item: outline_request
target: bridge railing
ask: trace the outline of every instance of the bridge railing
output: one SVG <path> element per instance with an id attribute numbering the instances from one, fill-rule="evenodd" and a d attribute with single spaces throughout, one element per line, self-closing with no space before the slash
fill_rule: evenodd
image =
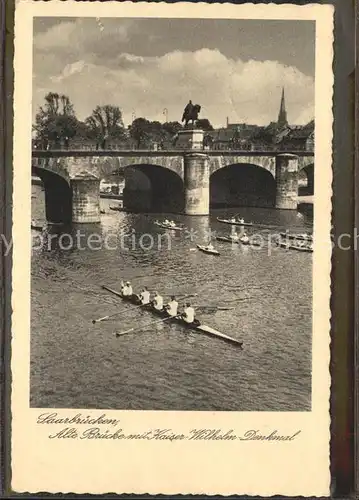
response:
<path id="1" fill-rule="evenodd" d="M 177 147 L 174 145 L 169 144 L 163 145 L 154 145 L 150 147 L 140 147 L 134 146 L 134 147 L 122 144 L 113 144 L 109 143 L 105 148 L 101 148 L 93 144 L 71 144 L 70 147 L 59 146 L 55 148 L 48 148 L 34 147 L 32 151 L 46 151 L 50 152 L 63 151 L 105 152 L 106 151 L 130 151 L 147 152 L 183 151 L 183 147 Z M 248 153 L 258 151 L 272 153 L 286 152 L 290 150 L 292 152 L 296 151 L 304 153 L 306 152 L 311 153 L 314 151 L 314 147 L 304 148 L 295 144 L 285 149 L 283 147 L 262 145 L 251 145 L 251 147 L 244 147 L 240 145 L 223 145 L 219 144 L 217 145 L 205 146 L 201 149 L 204 151 L 225 152 L 233 151 L 237 152 L 240 151 Z"/>

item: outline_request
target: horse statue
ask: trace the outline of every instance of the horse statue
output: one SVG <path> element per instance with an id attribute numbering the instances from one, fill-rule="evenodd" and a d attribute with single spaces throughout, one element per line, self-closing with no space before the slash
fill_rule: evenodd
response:
<path id="1" fill-rule="evenodd" d="M 195 123 L 198 118 L 199 113 L 201 109 L 201 106 L 197 104 L 192 104 L 192 103 L 191 99 L 188 104 L 186 106 L 184 110 L 181 122 L 185 121 L 185 127 L 187 126 L 190 121 L 192 121 L 192 124 L 195 125 Z"/>

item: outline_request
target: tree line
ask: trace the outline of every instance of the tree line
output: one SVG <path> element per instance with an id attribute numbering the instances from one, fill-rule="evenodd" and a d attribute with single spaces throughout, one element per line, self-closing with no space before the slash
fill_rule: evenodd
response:
<path id="1" fill-rule="evenodd" d="M 83 122 L 76 117 L 74 107 L 68 96 L 50 92 L 45 97 L 45 101 L 36 114 L 33 130 L 35 134 L 34 140 L 36 147 L 43 149 L 70 148 L 72 142 L 94 143 L 97 149 L 105 149 L 108 144 L 115 142 L 125 147 L 150 148 L 156 143 L 160 148 L 171 144 L 178 131 L 183 129 L 182 124 L 177 121 L 161 123 L 157 121 L 150 121 L 143 117 L 136 118 L 127 128 L 124 124 L 121 110 L 118 106 L 110 105 L 96 106 L 90 115 Z M 214 130 L 208 119 L 197 120 L 197 126 L 206 131 Z"/>

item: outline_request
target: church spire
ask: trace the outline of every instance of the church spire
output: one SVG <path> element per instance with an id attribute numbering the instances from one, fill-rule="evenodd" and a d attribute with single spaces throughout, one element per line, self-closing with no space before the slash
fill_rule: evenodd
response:
<path id="1" fill-rule="evenodd" d="M 278 121 L 277 123 L 278 127 L 283 127 L 288 125 L 287 118 L 287 114 L 286 110 L 285 101 L 284 86 L 282 89 L 282 95 L 281 100 L 280 109 L 278 117 Z"/>

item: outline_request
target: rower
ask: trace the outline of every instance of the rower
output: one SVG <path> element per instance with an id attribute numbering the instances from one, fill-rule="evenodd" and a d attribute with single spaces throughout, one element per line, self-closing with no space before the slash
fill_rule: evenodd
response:
<path id="1" fill-rule="evenodd" d="M 123 289 L 122 295 L 123 294 L 124 296 L 128 296 L 128 297 L 133 295 L 133 291 L 131 283 L 128 281 L 127 281 Z"/>
<path id="2" fill-rule="evenodd" d="M 249 240 L 249 238 L 245 232 L 244 233 L 241 239 L 242 242 L 247 243 Z"/>
<path id="3" fill-rule="evenodd" d="M 231 237 L 233 241 L 238 242 L 239 238 L 239 236 L 237 232 L 233 232 L 235 233 L 232 233 Z"/>
<path id="4" fill-rule="evenodd" d="M 210 251 L 213 251 L 214 249 L 214 247 L 212 243 L 211 242 L 207 245 L 206 249 Z"/>
<path id="5" fill-rule="evenodd" d="M 163 309 L 163 300 L 162 295 L 161 297 L 157 291 L 155 291 L 155 295 L 153 300 L 152 303 L 153 306 L 155 310 L 162 311 Z"/>
<path id="6" fill-rule="evenodd" d="M 178 303 L 176 300 L 175 296 L 171 296 L 171 299 L 165 307 L 166 311 L 168 314 L 168 315 L 173 317 L 177 316 L 178 308 Z"/>
<path id="7" fill-rule="evenodd" d="M 189 302 L 187 303 L 186 303 L 184 311 L 182 315 L 181 316 L 184 321 L 189 324 L 196 324 L 197 327 L 200 324 L 198 320 L 196 319 L 195 318 L 195 311 L 194 309 Z"/>
<path id="8" fill-rule="evenodd" d="M 120 287 L 120 291 L 121 295 L 125 295 L 124 294 L 125 285 L 123 280 L 121 280 Z"/>
<path id="9" fill-rule="evenodd" d="M 169 224 L 171 227 L 175 227 L 175 222 L 174 221 L 170 221 Z"/>
<path id="10" fill-rule="evenodd" d="M 141 302 L 142 305 L 146 305 L 150 303 L 150 292 L 149 292 L 147 287 L 145 286 L 141 292 L 139 296 L 139 298 Z"/>

